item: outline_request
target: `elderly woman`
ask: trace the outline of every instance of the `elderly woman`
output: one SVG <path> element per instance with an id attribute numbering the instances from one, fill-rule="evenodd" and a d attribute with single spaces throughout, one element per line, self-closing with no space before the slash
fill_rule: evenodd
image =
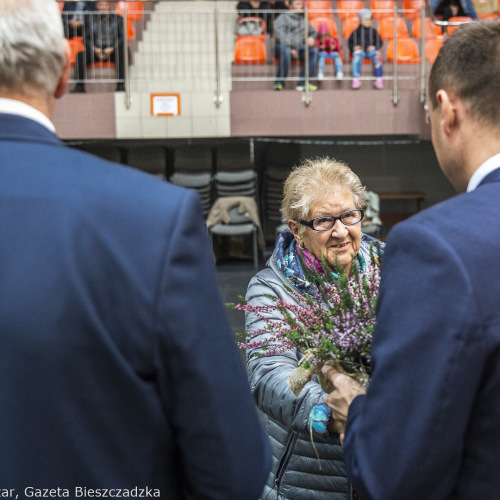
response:
<path id="1" fill-rule="evenodd" d="M 348 276 L 354 264 L 362 273 L 370 259 L 370 244 L 374 239 L 362 233 L 361 227 L 366 201 L 363 187 L 358 177 L 345 164 L 326 158 L 307 161 L 292 171 L 285 182 L 282 215 L 289 228 L 280 234 L 272 256 L 267 263 L 267 267 L 251 279 L 246 298 L 251 305 L 260 306 L 274 303 L 270 296 L 281 298 L 290 303 L 295 302 L 285 286 L 294 288 L 301 293 L 311 293 L 311 285 L 306 280 L 298 255 L 300 250 L 305 261 L 319 268 L 322 255 L 331 267 L 341 265 Z M 288 385 L 288 375 L 297 367 L 301 354 L 297 349 L 269 357 L 257 357 L 254 349 L 247 351 L 247 367 L 252 391 L 264 425 L 271 439 L 274 458 L 272 470 L 262 496 L 266 500 L 276 499 L 341 500 L 352 499 L 352 489 L 345 470 L 339 435 L 328 430 L 332 428 L 331 411 L 323 402 L 325 395 L 317 380 L 310 381 L 298 396 L 294 395 Z M 246 332 L 265 328 L 265 321 L 252 312 L 246 312 Z M 265 314 L 266 319 L 281 320 L 280 312 L 271 311 Z M 312 441 L 310 426 L 314 429 Z"/>

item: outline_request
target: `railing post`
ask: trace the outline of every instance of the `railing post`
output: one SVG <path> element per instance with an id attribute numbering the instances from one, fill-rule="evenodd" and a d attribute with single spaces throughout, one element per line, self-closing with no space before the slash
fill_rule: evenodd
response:
<path id="1" fill-rule="evenodd" d="M 304 19 L 305 27 L 304 34 L 305 32 L 304 49 L 305 50 L 304 57 L 304 83 L 305 87 L 302 96 L 302 100 L 305 105 L 309 106 L 312 101 L 312 93 L 309 87 L 309 49 L 308 42 L 309 34 L 308 29 L 309 25 L 308 20 L 308 6 L 306 1 L 304 4 Z"/>
<path id="2" fill-rule="evenodd" d="M 399 100 L 398 89 L 398 77 L 397 54 L 397 5 L 395 1 L 393 12 L 393 86 L 392 101 L 394 105 L 397 105 Z"/>
<path id="3" fill-rule="evenodd" d="M 124 52 L 124 58 L 123 58 L 125 67 L 124 69 L 125 81 L 124 83 L 125 87 L 125 91 L 124 102 L 126 109 L 130 109 L 132 103 L 132 99 L 130 93 L 130 66 L 129 62 L 128 41 L 128 18 L 127 7 L 126 2 L 124 2 L 123 13 L 123 45 L 122 49 Z"/>
<path id="4" fill-rule="evenodd" d="M 217 4 L 215 4 L 214 9 L 214 18 L 215 40 L 215 55 L 216 77 L 216 89 L 213 101 L 218 109 L 223 101 L 223 97 L 221 91 L 220 61 L 219 42 L 219 12 Z"/>
<path id="5" fill-rule="evenodd" d="M 421 5 L 421 32 L 420 51 L 421 55 L 420 78 L 420 101 L 422 104 L 425 103 L 426 98 L 425 81 L 425 67 L 426 63 L 425 52 L 425 40 L 426 42 L 425 33 L 425 10 L 424 5 Z"/>

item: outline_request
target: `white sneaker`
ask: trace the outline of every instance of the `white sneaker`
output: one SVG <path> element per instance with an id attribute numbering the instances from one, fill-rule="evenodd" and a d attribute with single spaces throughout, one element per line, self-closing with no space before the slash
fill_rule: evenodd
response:
<path id="1" fill-rule="evenodd" d="M 317 77 L 320 81 L 324 79 L 324 74 L 322 73 L 318 73 Z"/>
<path id="2" fill-rule="evenodd" d="M 336 78 L 338 79 L 336 80 L 342 80 L 344 75 L 343 76 L 343 72 L 337 72 Z"/>

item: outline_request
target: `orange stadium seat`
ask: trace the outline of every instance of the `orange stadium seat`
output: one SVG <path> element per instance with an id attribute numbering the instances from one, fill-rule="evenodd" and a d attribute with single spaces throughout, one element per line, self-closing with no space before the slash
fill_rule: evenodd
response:
<path id="1" fill-rule="evenodd" d="M 248 35 L 244 36 L 239 36 L 235 42 L 234 53 L 234 63 L 239 65 L 242 64 L 264 64 L 266 60 L 266 49 L 264 40 L 259 36 Z"/>
<path id="2" fill-rule="evenodd" d="M 95 61 L 88 65 L 88 67 L 95 68 L 113 68 L 115 67 L 115 63 L 111 61 Z"/>
<path id="3" fill-rule="evenodd" d="M 412 19 L 421 18 L 421 7 L 424 6 L 424 0 L 403 0 L 403 10 L 408 12 L 403 12 L 404 17 L 411 20 Z"/>
<path id="4" fill-rule="evenodd" d="M 398 64 L 413 64 L 420 63 L 421 59 L 419 55 L 418 45 L 415 39 L 409 38 L 404 39 L 397 39 L 397 52 L 396 59 Z M 387 58 L 389 62 L 394 62 L 394 40 L 389 40 L 387 46 Z"/>
<path id="5" fill-rule="evenodd" d="M 69 45 L 70 49 L 70 62 L 71 66 L 74 66 L 76 62 L 76 57 L 77 53 L 82 52 L 86 49 L 85 48 L 83 42 L 83 37 L 81 36 L 77 36 L 79 37 L 74 37 L 68 40 Z"/>
<path id="6" fill-rule="evenodd" d="M 497 19 L 499 16 L 499 14 L 497 13 L 479 14 L 478 12 L 478 18 L 483 19 Z"/>
<path id="7" fill-rule="evenodd" d="M 352 17 L 344 20 L 343 23 L 342 30 L 342 34 L 343 38 L 347 40 L 353 31 L 359 27 L 360 22 L 358 17 Z"/>
<path id="8" fill-rule="evenodd" d="M 455 17 L 450 17 L 447 22 L 459 22 L 463 23 L 472 22 L 473 20 L 472 18 L 464 16 L 453 16 Z M 457 26 L 448 26 L 446 31 L 447 35 L 449 35 L 454 31 L 460 27 L 460 25 L 455 25 Z"/>
<path id="9" fill-rule="evenodd" d="M 383 18 L 379 21 L 378 30 L 380 35 L 383 40 L 389 40 L 394 38 L 394 17 L 386 17 L 388 18 Z M 397 16 L 396 21 L 396 29 L 398 38 L 408 38 L 409 36 L 406 21 L 403 17 Z"/>
<path id="10" fill-rule="evenodd" d="M 144 12 L 143 3 L 139 1 L 134 2 L 132 1 L 120 1 L 116 3 L 115 10 L 116 14 L 123 16 L 125 8 L 127 13 L 127 18 L 131 19 L 135 21 L 142 19 Z"/>
<path id="11" fill-rule="evenodd" d="M 331 13 L 332 7 L 330 0 L 308 0 L 307 2 L 308 12 L 308 16 L 309 20 L 310 20 L 316 17 L 326 17 L 333 16 L 332 11 Z"/>
<path id="12" fill-rule="evenodd" d="M 372 12 L 373 19 L 380 19 L 393 16 L 393 11 L 395 3 L 394 0 L 370 0 L 370 8 Z"/>
<path id="13" fill-rule="evenodd" d="M 426 60 L 432 64 L 435 60 L 443 43 L 443 37 L 439 38 L 427 39 L 425 43 L 425 56 Z"/>
<path id="14" fill-rule="evenodd" d="M 64 3 L 66 2 L 60 1 L 56 2 L 58 3 L 59 10 L 62 12 L 64 8 Z"/>
<path id="15" fill-rule="evenodd" d="M 144 13 L 143 6 L 142 2 L 129 2 L 121 1 L 117 3 L 115 9 L 115 13 L 123 17 L 126 8 L 127 22 L 127 41 L 129 41 L 135 37 L 135 30 L 134 21 L 138 21 L 143 18 Z"/>
<path id="16" fill-rule="evenodd" d="M 424 27 L 424 31 L 426 39 L 438 37 L 442 37 L 443 35 L 441 26 L 437 25 L 429 18 L 425 18 Z M 421 18 L 417 18 L 413 20 L 412 32 L 412 36 L 421 41 L 422 35 L 422 29 Z"/>
<path id="17" fill-rule="evenodd" d="M 340 19 L 345 20 L 349 18 L 358 18 L 358 11 L 364 8 L 364 2 L 361 0 L 339 0 L 337 4 L 337 8 L 339 9 L 338 16 Z"/>
<path id="18" fill-rule="evenodd" d="M 311 25 L 318 31 L 318 26 L 321 24 L 325 24 L 328 26 L 329 32 L 332 36 L 337 37 L 338 37 L 338 32 L 337 25 L 333 17 L 317 17 L 310 20 Z"/>

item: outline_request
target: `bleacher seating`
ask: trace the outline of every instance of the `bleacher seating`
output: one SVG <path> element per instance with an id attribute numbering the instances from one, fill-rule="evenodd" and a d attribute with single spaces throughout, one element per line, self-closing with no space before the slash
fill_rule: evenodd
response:
<path id="1" fill-rule="evenodd" d="M 395 4 L 394 0 L 370 0 L 370 8 L 372 12 L 373 19 L 380 19 L 393 16 L 393 12 Z"/>
<path id="2" fill-rule="evenodd" d="M 332 6 L 329 0 L 308 0 L 307 4 L 308 10 L 308 16 L 309 20 L 313 19 L 316 17 L 333 17 L 331 12 Z"/>
<path id="3" fill-rule="evenodd" d="M 349 18 L 358 18 L 358 14 L 359 10 L 365 8 L 364 2 L 361 0 L 339 0 L 337 4 L 337 8 L 339 9 L 338 16 L 340 19 L 345 20 Z"/>
<path id="4" fill-rule="evenodd" d="M 411 38 L 410 38 L 402 39 L 398 39 L 396 45 L 396 59 L 399 64 L 416 64 L 421 62 L 417 41 Z M 395 58 L 394 51 L 395 40 L 389 40 L 387 44 L 387 58 L 389 62 L 393 62 Z"/>
<path id="5" fill-rule="evenodd" d="M 353 31 L 359 27 L 360 22 L 358 17 L 357 16 L 355 17 L 350 17 L 346 19 L 343 21 L 342 30 L 342 34 L 343 38 L 347 41 L 350 35 Z"/>
<path id="6" fill-rule="evenodd" d="M 424 27 L 425 39 L 441 37 L 443 36 L 442 27 L 433 23 L 429 17 L 425 18 Z M 412 36 L 418 40 L 421 40 L 422 34 L 422 27 L 421 18 L 417 18 L 413 20 L 412 32 Z"/>
<path id="7" fill-rule="evenodd" d="M 265 41 L 258 36 L 247 35 L 237 37 L 234 49 L 234 64 L 265 64 L 267 56 Z"/>
<path id="8" fill-rule="evenodd" d="M 421 9 L 424 4 L 424 0 L 403 0 L 403 14 L 405 18 L 410 20 L 422 17 L 421 16 Z"/>
<path id="9" fill-rule="evenodd" d="M 68 40 L 69 45 L 70 49 L 70 60 L 71 66 L 74 66 L 76 62 L 76 55 L 81 52 L 85 50 L 85 47 L 83 41 L 83 37 L 79 36 L 75 37 L 73 37 Z"/>
<path id="10" fill-rule="evenodd" d="M 394 17 L 388 17 L 380 19 L 378 27 L 378 31 L 380 35 L 383 40 L 390 40 L 394 38 Z M 409 38 L 409 35 L 406 21 L 403 17 L 397 16 L 396 21 L 396 36 L 399 38 Z"/>
<path id="11" fill-rule="evenodd" d="M 472 18 L 465 16 L 453 16 L 455 17 L 450 17 L 447 22 L 458 22 L 463 23 L 472 22 L 473 20 Z M 453 33 L 453 31 L 454 31 L 460 27 L 460 25 L 449 25 L 447 28 L 446 34 L 449 35 Z"/>
<path id="12" fill-rule="evenodd" d="M 443 37 L 438 38 L 432 38 L 426 40 L 425 49 L 425 57 L 428 62 L 432 64 L 435 60 L 443 43 Z"/>

